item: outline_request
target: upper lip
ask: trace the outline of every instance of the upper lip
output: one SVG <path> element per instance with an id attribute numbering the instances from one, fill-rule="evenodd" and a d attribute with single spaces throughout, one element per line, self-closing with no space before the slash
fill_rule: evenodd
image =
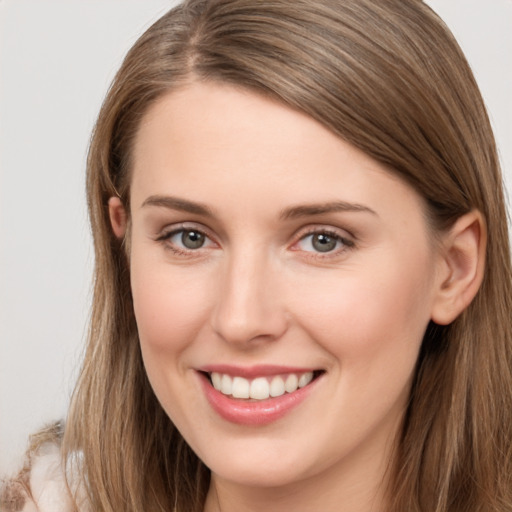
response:
<path id="1" fill-rule="evenodd" d="M 265 365 L 243 366 L 238 366 L 226 364 L 212 364 L 197 368 L 198 371 L 206 373 L 217 373 L 243 377 L 247 379 L 252 379 L 257 377 L 261 377 L 288 374 L 300 374 L 308 372 L 322 371 L 318 368 L 306 367 L 294 367 L 279 365 Z"/>

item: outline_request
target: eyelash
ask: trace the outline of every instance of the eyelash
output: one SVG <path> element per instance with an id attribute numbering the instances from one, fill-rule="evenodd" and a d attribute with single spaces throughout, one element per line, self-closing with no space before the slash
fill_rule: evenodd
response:
<path id="1" fill-rule="evenodd" d="M 348 238 L 333 230 L 318 227 L 301 234 L 299 239 L 292 245 L 291 250 L 300 251 L 301 249 L 295 247 L 304 242 L 308 237 L 312 237 L 316 235 L 323 235 L 335 241 L 336 245 L 341 244 L 341 247 L 323 252 L 314 250 L 301 250 L 306 253 L 308 258 L 323 259 L 339 256 L 349 250 L 355 248 L 355 242 Z M 178 247 L 176 244 L 171 242 L 172 238 L 180 234 L 182 235 L 188 232 L 194 232 L 204 237 L 205 240 L 214 243 L 212 239 L 204 230 L 195 228 L 194 226 L 181 226 L 161 234 L 156 240 L 164 244 L 167 249 L 180 256 L 192 256 L 201 249 L 208 248 L 202 245 L 196 249 Z"/>

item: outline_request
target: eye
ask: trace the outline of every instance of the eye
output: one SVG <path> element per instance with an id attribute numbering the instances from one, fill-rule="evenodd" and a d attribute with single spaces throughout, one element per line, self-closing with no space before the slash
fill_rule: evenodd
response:
<path id="1" fill-rule="evenodd" d="M 350 241 L 336 233 L 325 231 L 315 231 L 317 232 L 310 233 L 302 237 L 297 244 L 297 249 L 308 252 L 325 253 L 336 252 L 353 246 L 353 242 Z"/>
<path id="2" fill-rule="evenodd" d="M 202 233 L 196 230 L 183 230 L 175 234 L 171 239 L 175 243 L 178 241 L 173 239 L 178 238 L 179 242 L 186 248 L 192 250 L 200 248 L 205 244 L 206 236 Z"/>
<path id="3" fill-rule="evenodd" d="M 214 245 L 214 242 L 203 232 L 194 228 L 179 228 L 166 233 L 159 237 L 158 240 L 163 242 L 176 253 L 185 253 L 191 251 L 195 251 L 202 248 L 206 248 Z"/>

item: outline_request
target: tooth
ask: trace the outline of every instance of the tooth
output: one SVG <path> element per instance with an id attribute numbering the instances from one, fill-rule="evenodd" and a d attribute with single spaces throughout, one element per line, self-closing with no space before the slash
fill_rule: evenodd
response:
<path id="1" fill-rule="evenodd" d="M 253 380 L 250 385 L 250 390 L 249 394 L 250 398 L 255 399 L 261 400 L 269 398 L 269 388 L 270 388 L 267 378 L 261 377 Z"/>
<path id="2" fill-rule="evenodd" d="M 233 385 L 231 377 L 228 375 L 222 375 L 221 382 L 221 386 L 220 390 L 223 394 L 227 395 L 231 395 L 232 393 L 232 389 Z"/>
<path id="3" fill-rule="evenodd" d="M 214 372 L 211 374 L 211 378 L 213 386 L 215 389 L 220 391 L 221 390 L 221 386 L 222 376 L 218 373 Z"/>
<path id="4" fill-rule="evenodd" d="M 312 372 L 308 372 L 303 374 L 302 374 L 299 380 L 298 384 L 299 388 L 301 388 L 307 385 L 312 381 L 313 377 L 313 373 Z"/>
<path id="5" fill-rule="evenodd" d="M 249 398 L 249 391 L 250 387 L 249 382 L 247 379 L 240 377 L 234 377 L 233 379 L 232 392 L 232 396 L 236 398 Z"/>
<path id="6" fill-rule="evenodd" d="M 295 374 L 288 374 L 285 380 L 280 376 L 276 376 L 270 381 L 265 377 L 260 377 L 250 381 L 242 377 L 232 377 L 226 374 L 221 374 L 213 371 L 210 376 L 213 387 L 217 390 L 226 395 L 232 395 L 234 398 L 264 400 L 270 397 L 277 397 L 283 395 L 285 392 L 292 393 L 298 389 L 308 385 L 313 379 L 313 372 L 309 372 L 303 373 L 300 377 Z"/>
<path id="7" fill-rule="evenodd" d="M 269 393 L 271 397 L 277 397 L 283 395 L 285 392 L 285 384 L 283 380 L 280 376 L 278 376 L 273 378 L 270 384 L 270 393 Z"/>
<path id="8" fill-rule="evenodd" d="M 285 388 L 286 392 L 291 393 L 297 390 L 298 384 L 298 377 L 294 374 L 289 374 L 285 382 Z"/>

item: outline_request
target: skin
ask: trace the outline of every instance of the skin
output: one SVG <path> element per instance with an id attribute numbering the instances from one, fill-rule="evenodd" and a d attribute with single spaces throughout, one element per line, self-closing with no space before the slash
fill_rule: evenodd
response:
<path id="1" fill-rule="evenodd" d="M 465 307 L 478 288 L 482 265 L 482 222 L 476 213 L 464 218 L 445 236 L 435 238 L 427 225 L 423 200 L 408 185 L 309 117 L 253 93 L 218 84 L 192 83 L 160 99 L 145 115 L 135 141 L 131 193 L 130 270 L 135 311 L 145 366 L 156 396 L 189 444 L 213 473 L 205 511 L 380 511 L 385 505 L 386 473 L 406 406 L 422 336 L 431 319 L 447 324 Z M 282 418 L 263 426 L 238 425 L 221 418 L 207 402 L 197 369 L 210 364 L 228 364 L 246 368 L 265 363 L 323 370 L 306 399 Z M 126 236 L 128 214 L 116 197 L 109 202 L 113 230 L 118 237 Z M 204 246 L 189 250 L 182 244 L 182 230 L 196 230 L 206 235 Z M 334 241 L 334 249 L 319 253 L 313 233 L 328 234 Z M 296 207 L 329 204 L 343 200 L 345 209 L 321 212 Z M 208 212 L 167 204 L 170 197 L 204 206 Z"/>

